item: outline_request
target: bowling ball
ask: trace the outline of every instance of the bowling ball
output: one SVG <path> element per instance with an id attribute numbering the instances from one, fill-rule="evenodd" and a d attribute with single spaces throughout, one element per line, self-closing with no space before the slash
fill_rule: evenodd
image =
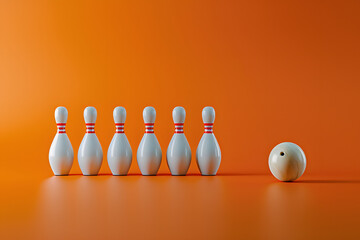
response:
<path id="1" fill-rule="evenodd" d="M 269 166 L 270 170 L 274 177 L 281 181 L 293 181 L 299 178 L 304 173 L 306 166 L 306 158 L 304 153 L 302 149 L 297 145 L 293 143 L 289 142 L 283 142 L 274 147 L 271 152 L 269 156 Z"/>

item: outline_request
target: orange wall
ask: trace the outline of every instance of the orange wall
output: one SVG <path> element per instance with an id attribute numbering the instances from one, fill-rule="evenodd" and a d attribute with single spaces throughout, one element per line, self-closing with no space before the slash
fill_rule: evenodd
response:
<path id="1" fill-rule="evenodd" d="M 222 151 L 221 173 L 268 173 L 267 158 L 272 147 L 283 141 L 291 141 L 301 145 L 308 158 L 307 174 L 338 173 L 360 173 L 360 161 L 358 151 L 360 144 L 360 80 L 360 32 L 359 1 L 121 1 L 1 1 L 0 6 L 0 129 L 1 171 L 7 173 L 28 173 L 34 175 L 52 174 L 48 161 L 48 151 L 56 130 L 54 111 L 57 106 L 65 106 L 69 112 L 67 131 L 76 154 L 85 130 L 82 111 L 89 105 L 96 107 L 98 112 L 96 130 L 105 155 L 115 129 L 111 112 L 115 106 L 125 106 L 128 115 L 125 129 L 134 153 L 131 173 L 139 173 L 135 153 L 144 131 L 142 111 L 145 106 L 154 106 L 157 111 L 155 130 L 163 151 L 164 159 L 159 173 L 168 173 L 165 156 L 167 146 L 173 133 L 172 110 L 176 105 L 184 106 L 187 112 L 185 132 L 193 152 L 193 160 L 189 171 L 196 174 L 195 150 L 203 132 L 201 114 L 202 107 L 209 105 L 215 107 L 216 115 L 214 130 Z M 110 173 L 105 157 L 101 173 Z M 71 173 L 80 173 L 76 158 Z"/>

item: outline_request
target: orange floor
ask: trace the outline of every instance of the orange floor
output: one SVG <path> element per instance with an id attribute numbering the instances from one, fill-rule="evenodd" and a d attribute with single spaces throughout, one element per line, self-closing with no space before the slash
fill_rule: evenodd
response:
<path id="1" fill-rule="evenodd" d="M 108 175 L 93 177 L 84 177 L 79 174 L 66 177 L 28 178 L 19 176 L 2 181 L 3 196 L 1 202 L 1 239 L 114 239 L 114 237 L 124 239 L 360 239 L 359 217 L 360 213 L 360 178 L 344 177 L 339 176 L 330 178 L 322 176 L 315 177 L 305 176 L 298 181 L 291 183 L 278 182 L 270 175 L 221 175 L 214 177 L 194 175 L 183 177 L 174 177 L 167 175 L 152 177 L 145 177 L 138 175 L 132 175 L 125 177 L 115 177 Z"/>

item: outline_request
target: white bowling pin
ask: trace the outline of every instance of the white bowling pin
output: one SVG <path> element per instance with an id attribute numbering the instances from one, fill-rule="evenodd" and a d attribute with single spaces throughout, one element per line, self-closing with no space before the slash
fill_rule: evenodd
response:
<path id="1" fill-rule="evenodd" d="M 172 175 L 186 175 L 190 165 L 191 159 L 191 150 L 188 142 L 183 130 L 184 123 L 186 115 L 185 109 L 182 107 L 174 107 L 172 115 L 173 115 L 173 119 L 175 126 L 175 131 L 173 135 L 167 150 L 167 163 L 169 168 Z"/>
<path id="2" fill-rule="evenodd" d="M 116 107 L 113 112 L 113 116 L 116 127 L 116 131 L 109 146 L 107 156 L 108 164 L 113 175 L 127 175 L 132 162 L 132 150 L 127 138 L 124 132 L 124 125 L 126 118 L 126 112 L 125 108 L 121 107 Z"/>
<path id="3" fill-rule="evenodd" d="M 213 107 L 205 107 L 202 112 L 202 117 L 204 124 L 204 133 L 199 143 L 196 154 L 197 162 L 198 167 L 202 175 L 216 175 L 217 172 L 220 165 L 221 159 L 221 153 L 219 145 L 213 132 L 213 125 L 215 118 L 215 111 Z"/>
<path id="4" fill-rule="evenodd" d="M 66 133 L 65 128 L 68 116 L 67 108 L 63 107 L 58 107 L 55 111 L 55 118 L 57 125 L 58 130 L 54 138 L 50 148 L 49 155 L 49 160 L 51 168 L 55 175 L 68 175 L 72 166 L 73 162 L 74 154 L 72 146 L 70 141 Z"/>
<path id="5" fill-rule="evenodd" d="M 86 107 L 84 111 L 84 118 L 86 125 L 86 133 L 80 145 L 78 152 L 78 157 L 79 165 L 83 175 L 97 175 L 101 167 L 103 156 L 102 148 L 98 139 L 95 133 L 95 129 L 94 129 L 97 116 L 97 110 L 93 107 Z"/>
<path id="6" fill-rule="evenodd" d="M 138 165 L 143 176 L 144 175 L 156 175 L 159 169 L 161 163 L 162 157 L 162 153 L 160 145 L 154 133 L 154 124 L 156 116 L 156 110 L 152 107 L 146 107 L 143 112 L 143 117 L 145 124 L 145 133 L 139 145 L 137 152 L 137 159 Z"/>

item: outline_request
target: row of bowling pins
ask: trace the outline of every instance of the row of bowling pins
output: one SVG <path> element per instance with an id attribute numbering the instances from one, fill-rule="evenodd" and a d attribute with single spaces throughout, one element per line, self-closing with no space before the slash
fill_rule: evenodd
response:
<path id="1" fill-rule="evenodd" d="M 93 107 L 86 107 L 84 111 L 84 118 L 86 125 L 86 133 L 80 145 L 78 152 L 78 157 L 79 165 L 83 175 L 97 175 L 101 167 L 103 158 L 102 148 L 94 129 L 97 116 L 97 110 Z M 139 145 L 137 152 L 137 161 L 142 175 L 156 175 L 161 164 L 162 154 L 161 148 L 154 132 L 154 126 L 156 115 L 156 110 L 152 107 L 146 107 L 143 111 L 143 117 L 145 124 L 145 133 Z M 197 165 L 202 175 L 216 175 L 218 169 L 221 161 L 221 153 L 220 148 L 213 132 L 213 125 L 215 118 L 215 110 L 211 107 L 205 107 L 202 112 L 202 117 L 204 124 L 204 133 L 199 143 L 196 154 Z M 107 158 L 109 166 L 113 175 L 127 175 L 132 162 L 132 150 L 124 131 L 124 125 L 126 118 L 126 110 L 122 107 L 115 107 L 113 114 L 116 130 L 107 152 Z M 191 150 L 183 130 L 186 113 L 184 107 L 175 107 L 172 114 L 175 126 L 175 131 L 168 147 L 166 156 L 168 166 L 172 175 L 186 175 L 191 161 Z M 57 124 L 58 130 L 50 148 L 49 155 L 49 159 L 50 165 L 55 175 L 68 175 L 73 163 L 74 154 L 73 149 L 65 130 L 68 114 L 66 107 L 58 107 L 55 111 L 55 119 Z"/>

